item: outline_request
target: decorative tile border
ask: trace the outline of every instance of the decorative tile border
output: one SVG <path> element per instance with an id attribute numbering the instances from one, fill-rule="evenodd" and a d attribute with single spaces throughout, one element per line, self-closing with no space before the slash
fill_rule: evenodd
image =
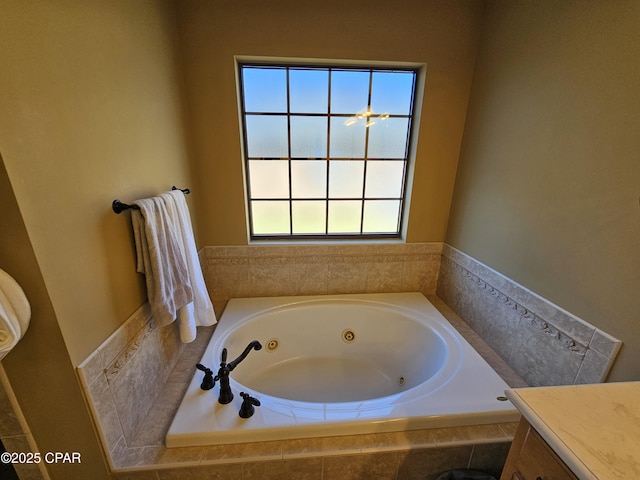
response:
<path id="1" fill-rule="evenodd" d="M 478 332 L 481 337 L 530 385 L 552 385 L 582 383 L 595 383 L 604 381 L 621 345 L 620 341 L 539 296 L 449 245 L 444 245 L 437 294 Z"/>
<path id="2" fill-rule="evenodd" d="M 456 263 L 453 263 L 452 266 L 462 278 L 484 291 L 487 297 L 504 306 L 513 309 L 522 320 L 537 328 L 554 340 L 565 346 L 570 351 L 582 357 L 586 354 L 587 346 L 579 343 L 574 339 L 568 335 L 542 319 L 534 313 L 505 294 L 501 292 L 487 282 L 475 275 Z"/>

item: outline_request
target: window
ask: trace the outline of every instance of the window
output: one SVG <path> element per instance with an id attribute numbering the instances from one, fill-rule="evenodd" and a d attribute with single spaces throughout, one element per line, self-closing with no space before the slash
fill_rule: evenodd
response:
<path id="1" fill-rule="evenodd" d="M 405 199 L 417 70 L 408 68 L 366 68 L 239 63 L 239 80 L 250 239 L 305 238 L 400 238 Z"/>

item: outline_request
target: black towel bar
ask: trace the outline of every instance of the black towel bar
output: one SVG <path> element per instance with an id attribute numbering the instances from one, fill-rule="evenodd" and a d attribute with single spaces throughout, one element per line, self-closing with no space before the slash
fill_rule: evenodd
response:
<path id="1" fill-rule="evenodd" d="M 139 210 L 138 206 L 134 204 L 128 204 L 124 203 L 117 199 L 112 202 L 112 208 L 115 213 L 119 214 L 126 210 L 131 209 Z M 186 188 L 187 189 L 180 189 L 185 195 L 190 193 L 190 189 Z M 172 186 L 172 190 L 178 190 L 177 186 Z"/>

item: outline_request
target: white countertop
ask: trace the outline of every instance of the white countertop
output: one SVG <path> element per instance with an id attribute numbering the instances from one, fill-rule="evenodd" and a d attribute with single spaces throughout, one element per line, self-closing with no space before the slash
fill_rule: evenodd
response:
<path id="1" fill-rule="evenodd" d="M 512 389 L 505 393 L 522 414 L 580 480 L 640 479 L 640 382 L 622 382 L 585 385 Z"/>

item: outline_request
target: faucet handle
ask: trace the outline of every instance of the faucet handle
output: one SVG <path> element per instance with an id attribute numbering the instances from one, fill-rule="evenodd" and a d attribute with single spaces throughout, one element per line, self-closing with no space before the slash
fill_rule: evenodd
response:
<path id="1" fill-rule="evenodd" d="M 225 348 L 223 348 L 221 355 L 221 363 L 226 363 L 227 357 L 227 349 Z"/>
<path id="2" fill-rule="evenodd" d="M 205 374 L 202 381 L 200 388 L 203 390 L 209 390 L 213 388 L 215 384 L 215 381 L 213 377 L 213 371 L 210 369 L 199 363 L 195 365 L 197 369 L 204 372 Z"/>
<path id="3" fill-rule="evenodd" d="M 250 418 L 254 414 L 255 410 L 254 406 L 259 406 L 261 405 L 260 401 L 253 397 L 252 397 L 247 393 L 241 391 L 240 396 L 244 399 L 238 415 L 242 418 Z"/>

